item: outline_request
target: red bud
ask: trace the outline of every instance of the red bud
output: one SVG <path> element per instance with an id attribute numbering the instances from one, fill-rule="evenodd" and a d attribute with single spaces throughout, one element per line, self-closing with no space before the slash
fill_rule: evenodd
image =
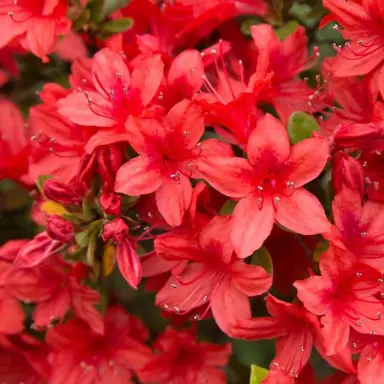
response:
<path id="1" fill-rule="evenodd" d="M 112 215 L 119 215 L 121 210 L 121 200 L 122 200 L 121 196 L 115 193 L 111 192 L 112 193 L 102 193 L 102 194 L 99 201 L 102 208 L 105 213 Z"/>
<path id="2" fill-rule="evenodd" d="M 100 175 L 103 182 L 103 188 L 106 190 L 113 190 L 115 182 L 115 177 L 118 170 L 123 164 L 124 160 L 124 157 L 121 150 L 118 146 L 114 145 L 107 146 L 102 146 L 96 150 L 97 154 L 97 158 L 98 170 Z"/>
<path id="3" fill-rule="evenodd" d="M 332 173 L 332 181 L 334 189 L 336 193 L 340 192 L 344 185 L 350 189 L 358 191 L 362 197 L 364 193 L 364 172 L 362 167 L 360 163 L 356 160 L 347 154 L 343 152 L 337 152 L 334 158 Z"/>
<path id="4" fill-rule="evenodd" d="M 74 231 L 72 223 L 70 221 L 66 220 L 61 217 L 57 215 L 53 215 L 47 218 L 47 226 L 46 230 L 48 234 L 53 240 L 57 240 L 63 243 L 69 243 L 73 241 L 74 235 Z"/>
<path id="5" fill-rule="evenodd" d="M 72 186 L 59 181 L 53 180 L 47 180 L 44 185 L 44 194 L 48 199 L 64 205 L 76 205 L 80 204 L 81 200 L 81 196 L 76 192 Z"/>
<path id="6" fill-rule="evenodd" d="M 104 225 L 104 227 L 102 237 L 104 241 L 106 241 L 112 239 L 116 244 L 120 244 L 126 237 L 127 239 L 129 229 L 124 220 L 120 218 L 117 218 Z"/>

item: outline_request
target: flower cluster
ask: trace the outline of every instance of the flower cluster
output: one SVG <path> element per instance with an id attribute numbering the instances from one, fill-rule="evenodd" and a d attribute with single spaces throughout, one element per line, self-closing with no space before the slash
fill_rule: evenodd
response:
<path id="1" fill-rule="evenodd" d="M 34 237 L 27 239 L 21 234 L 0 246 L 0 383 L 88 384 L 119 383 L 170 384 L 231 383 L 230 340 L 275 340 L 275 356 L 257 383 L 280 384 L 316 383 L 369 384 L 384 378 L 384 78 L 384 9 L 381 0 L 323 0 L 321 29 L 331 29 L 341 43 L 333 43 L 335 56 L 326 57 L 312 39 L 313 31 L 293 21 L 284 25 L 285 7 L 276 10 L 276 1 L 252 0 L 133 0 L 110 13 L 107 0 L 0 0 L 0 180 L 14 182 L 34 200 L 29 215 L 36 224 Z M 69 71 L 60 80 L 42 78 L 37 101 L 20 110 L 20 88 L 27 65 L 19 67 L 20 57 L 38 66 L 55 64 Z M 311 355 L 315 349 L 332 373 L 319 380 Z M 153 326 L 146 306 L 159 307 L 159 321 Z M 255 22 L 246 31 L 238 25 L 246 16 Z M 209 341 L 203 341 L 206 323 L 213 328 Z M 146 301 L 145 308 L 131 304 L 136 296 Z M 123 300 L 120 290 L 130 297 Z"/>

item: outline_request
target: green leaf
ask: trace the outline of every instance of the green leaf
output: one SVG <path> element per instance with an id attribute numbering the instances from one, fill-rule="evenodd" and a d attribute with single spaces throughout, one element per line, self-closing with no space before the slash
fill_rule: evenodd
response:
<path id="1" fill-rule="evenodd" d="M 103 9 L 102 10 L 102 14 L 103 18 L 104 18 L 116 10 L 125 7 L 129 2 L 129 0 L 105 0 L 104 3 Z"/>
<path id="2" fill-rule="evenodd" d="M 297 21 L 295 20 L 291 20 L 285 24 L 281 27 L 276 30 L 276 33 L 280 40 L 283 40 L 290 35 L 296 31 L 299 25 Z"/>
<path id="3" fill-rule="evenodd" d="M 48 175 L 42 175 L 37 177 L 36 185 L 39 191 L 43 194 L 43 191 L 44 185 L 47 180 L 52 178 L 52 176 Z"/>
<path id="4" fill-rule="evenodd" d="M 221 209 L 220 212 L 221 215 L 230 215 L 232 214 L 237 203 L 231 199 L 230 199 L 226 201 L 226 202 Z"/>
<path id="5" fill-rule="evenodd" d="M 259 366 L 255 365 L 251 365 L 251 371 L 250 384 L 260 384 L 267 376 L 269 372 L 268 370 Z"/>
<path id="6" fill-rule="evenodd" d="M 242 23 L 240 28 L 242 33 L 247 36 L 251 36 L 251 27 L 255 25 L 257 25 L 263 23 L 263 20 L 259 18 L 255 17 L 250 17 Z"/>
<path id="7" fill-rule="evenodd" d="M 133 24 L 133 20 L 130 18 L 120 18 L 122 19 L 113 20 L 105 23 L 101 26 L 100 30 L 105 33 L 109 33 L 111 34 L 124 32 L 131 28 Z"/>
<path id="8" fill-rule="evenodd" d="M 96 238 L 101 228 L 102 224 L 102 220 L 99 220 L 92 222 L 85 230 L 76 234 L 75 239 L 77 244 L 81 247 L 87 247 L 89 243 L 91 235 L 96 234 Z"/>
<path id="9" fill-rule="evenodd" d="M 273 264 L 271 256 L 269 252 L 265 246 L 263 246 L 256 251 L 255 251 L 250 260 L 250 264 L 262 267 L 270 274 L 272 275 L 273 273 Z"/>
<path id="10" fill-rule="evenodd" d="M 76 234 L 75 239 L 76 243 L 81 247 L 83 248 L 87 247 L 89 240 L 89 234 L 88 230 L 86 230 L 81 232 L 80 232 Z"/>
<path id="11" fill-rule="evenodd" d="M 329 242 L 325 240 L 321 240 L 316 246 L 316 247 L 313 254 L 313 259 L 318 262 L 319 262 L 322 255 L 326 252 L 329 247 Z"/>
<path id="12" fill-rule="evenodd" d="M 306 113 L 302 112 L 296 112 L 291 115 L 288 124 L 288 134 L 292 143 L 292 144 L 296 144 L 301 141 L 308 138 L 312 138 L 312 132 L 320 131 L 319 126 L 314 118 L 310 115 Z"/>

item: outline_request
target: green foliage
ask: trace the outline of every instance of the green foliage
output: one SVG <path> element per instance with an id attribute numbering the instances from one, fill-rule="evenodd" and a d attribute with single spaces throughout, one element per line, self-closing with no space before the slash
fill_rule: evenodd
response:
<path id="1" fill-rule="evenodd" d="M 124 32 L 131 28 L 133 24 L 133 20 L 130 18 L 121 18 L 121 19 L 109 21 L 103 24 L 100 29 L 102 33 L 109 33 L 111 34 Z"/>
<path id="2" fill-rule="evenodd" d="M 308 138 L 312 137 L 312 133 L 320 130 L 319 126 L 314 118 L 310 115 L 306 113 L 302 112 L 296 112 L 291 115 L 288 124 L 288 134 L 292 143 L 292 144 L 296 144 L 301 141 Z"/>
<path id="3" fill-rule="evenodd" d="M 250 384 L 259 384 L 261 383 L 263 379 L 265 379 L 268 374 L 268 370 L 264 368 L 260 367 L 256 365 L 252 365 L 251 367 L 251 371 Z"/>

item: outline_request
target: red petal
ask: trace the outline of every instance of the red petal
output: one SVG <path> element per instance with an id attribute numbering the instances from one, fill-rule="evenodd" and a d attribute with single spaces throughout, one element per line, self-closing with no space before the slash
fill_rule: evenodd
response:
<path id="1" fill-rule="evenodd" d="M 117 245 L 116 252 L 116 258 L 117 264 L 122 275 L 129 285 L 136 289 L 141 280 L 141 267 L 140 260 L 136 251 L 130 243 L 128 239 Z"/>
<path id="2" fill-rule="evenodd" d="M 330 224 L 327 219 L 323 207 L 316 197 L 304 189 L 298 187 L 290 197 L 281 196 L 279 203 L 278 203 L 275 217 L 277 222 L 289 229 L 295 232 L 305 235 L 310 235 L 314 234 L 325 233 L 330 230 Z"/>
<path id="3" fill-rule="evenodd" d="M 192 196 L 192 187 L 188 178 L 181 174 L 178 180 L 171 180 L 171 179 L 163 181 L 160 187 L 156 192 L 156 200 L 157 206 L 160 212 L 169 225 L 173 226 L 177 226 L 181 224 L 185 213 L 190 204 Z"/>
<path id="4" fill-rule="evenodd" d="M 122 193 L 132 196 L 138 196 L 142 194 L 148 194 L 157 190 L 163 182 L 157 164 L 153 164 L 149 158 L 144 156 L 139 156 L 132 159 L 121 167 L 117 173 L 115 187 L 115 192 Z"/>
<path id="5" fill-rule="evenodd" d="M 319 176 L 326 164 L 329 154 L 329 146 L 327 138 L 317 137 L 304 140 L 293 146 L 289 162 L 292 166 L 292 170 L 288 176 L 289 180 L 295 182 L 296 188 L 300 187 Z"/>
<path id="6" fill-rule="evenodd" d="M 289 157 L 290 151 L 290 144 L 286 129 L 282 123 L 270 114 L 267 114 L 259 120 L 256 127 L 252 132 L 249 138 L 247 149 L 248 158 L 251 164 L 257 165 L 261 159 L 263 159 L 267 154 L 280 162 L 284 161 Z"/>
<path id="7" fill-rule="evenodd" d="M 272 230 L 275 215 L 271 199 L 267 197 L 262 204 L 262 209 L 260 209 L 257 201 L 257 197 L 253 195 L 249 195 L 248 197 L 244 198 L 237 204 L 233 213 L 232 229 L 231 238 L 235 247 L 236 252 L 238 256 L 243 258 L 252 254 L 256 249 L 260 248 L 267 237 L 268 237 Z"/>

